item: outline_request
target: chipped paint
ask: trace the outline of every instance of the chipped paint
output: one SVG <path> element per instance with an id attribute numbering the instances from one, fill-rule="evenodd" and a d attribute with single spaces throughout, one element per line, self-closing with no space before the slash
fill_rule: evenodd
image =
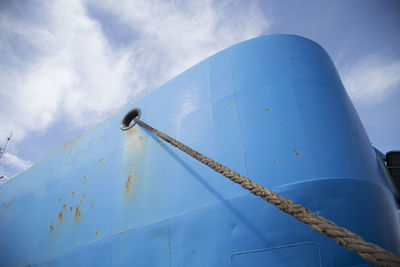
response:
<path id="1" fill-rule="evenodd" d="M 99 160 L 98 164 L 100 168 L 101 167 L 104 165 L 104 158 L 100 159 L 102 160 Z"/>
<path id="2" fill-rule="evenodd" d="M 269 112 L 271 110 L 268 108 L 264 108 L 265 111 Z"/>
<path id="3" fill-rule="evenodd" d="M 302 157 L 300 153 L 295 149 L 293 151 L 297 157 L 301 158 Z"/>
<path id="4" fill-rule="evenodd" d="M 230 103 L 227 104 L 229 108 L 233 108 L 233 105 Z"/>

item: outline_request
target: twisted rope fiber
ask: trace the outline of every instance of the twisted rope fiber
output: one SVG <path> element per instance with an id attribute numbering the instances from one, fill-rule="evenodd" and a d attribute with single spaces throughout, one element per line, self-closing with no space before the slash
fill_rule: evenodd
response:
<path id="1" fill-rule="evenodd" d="M 219 163 L 185 145 L 136 118 L 135 122 L 177 148 L 211 168 L 249 191 L 253 194 L 262 198 L 284 212 L 291 215 L 299 221 L 309 226 L 318 232 L 334 240 L 340 245 L 358 254 L 367 261 L 377 266 L 400 266 L 400 259 L 392 253 L 372 243 L 366 241 L 358 235 L 344 228 L 338 226 L 333 222 L 313 213 L 308 209 L 296 204 L 290 200 L 278 195 L 278 194 L 247 178 Z"/>

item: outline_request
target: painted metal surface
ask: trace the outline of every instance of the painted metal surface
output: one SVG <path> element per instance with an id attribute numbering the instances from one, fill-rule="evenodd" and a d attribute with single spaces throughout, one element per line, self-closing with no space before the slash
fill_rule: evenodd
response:
<path id="1" fill-rule="evenodd" d="M 248 266 L 349 266 L 367 264 L 361 257 L 341 247 L 263 201 L 245 192 L 239 187 L 136 126 L 125 132 L 120 130 L 120 120 L 134 106 L 142 109 L 141 119 L 233 169 L 322 215 L 400 256 L 400 225 L 396 203 L 378 160 L 357 114 L 328 55 L 318 44 L 298 36 L 278 35 L 257 38 L 233 46 L 201 62 L 146 96 L 127 106 L 114 116 L 76 139 L 46 159 L 0 187 L 0 266 Z"/>

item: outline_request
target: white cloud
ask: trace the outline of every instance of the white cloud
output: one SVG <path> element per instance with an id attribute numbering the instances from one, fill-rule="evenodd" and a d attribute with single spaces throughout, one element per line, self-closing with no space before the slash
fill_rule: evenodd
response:
<path id="1" fill-rule="evenodd" d="M 8 152 L 4 152 L 2 159 L 1 157 L 0 172 L 0 176 L 4 177 L 0 179 L 0 183 L 4 182 L 10 178 L 11 178 L 12 174 L 21 172 L 33 165 L 30 161 L 24 160 L 15 155 Z M 7 165 L 7 169 L 3 167 Z"/>
<path id="2" fill-rule="evenodd" d="M 137 67 L 137 71 L 143 74 L 158 74 L 154 77 L 160 82 L 176 75 L 192 65 L 220 50 L 240 41 L 255 37 L 266 31 L 270 26 L 270 22 L 257 7 L 256 2 L 223 1 L 223 3 L 217 3 L 211 0 L 199 1 L 165 1 L 161 0 L 139 1 L 120 0 L 117 6 L 113 0 L 100 1 L 100 7 L 118 16 L 122 23 L 128 25 L 140 36 L 139 40 L 135 40 L 133 44 L 133 57 Z"/>
<path id="3" fill-rule="evenodd" d="M 394 90 L 400 90 L 400 61 L 391 61 L 380 56 L 374 55 L 370 55 L 357 62 L 343 73 L 343 82 L 349 93 L 355 101 L 365 103 L 377 102 L 389 97 Z"/>
<path id="4" fill-rule="evenodd" d="M 12 130 L 15 134 L 14 141 L 22 140 L 30 131 L 44 131 L 56 120 L 62 116 L 64 120 L 69 120 L 74 124 L 78 125 L 83 121 L 93 123 L 93 118 L 100 117 L 124 104 L 120 99 L 121 94 L 126 92 L 128 87 L 126 75 L 129 69 L 125 54 L 111 51 L 97 24 L 87 17 L 82 3 L 78 1 L 68 1 L 67 5 L 56 2 L 43 6 L 43 14 L 46 18 L 46 24 L 33 24 L 28 20 L 23 20 L 13 17 L 3 17 L 1 26 L 3 46 L 7 44 L 13 58 L 20 58 L 18 54 L 26 51 L 16 51 L 11 47 L 19 44 L 12 42 L 16 35 L 22 42 L 28 43 L 32 52 L 39 51 L 38 55 L 21 67 L 10 70 L 6 64 L 1 65 L 0 80 L 2 85 L 0 90 L 1 104 L 0 111 L 2 115 L 0 121 L 3 136 Z"/>
<path id="5" fill-rule="evenodd" d="M 98 1 L 73 0 L 69 1 L 50 1 L 27 8 L 36 10 L 36 17 L 17 16 L 5 11 L 0 11 L 0 92 L 0 140 L 4 139 L 10 132 L 14 132 L 13 140 L 18 150 L 18 142 L 28 137 L 30 133 L 37 132 L 44 134 L 51 125 L 59 120 L 67 121 L 72 127 L 80 127 L 97 123 L 129 101 L 173 77 L 192 65 L 220 50 L 240 41 L 255 37 L 268 30 L 270 23 L 257 8 L 256 3 L 229 1 L 219 3 L 208 0 L 204 1 L 163 1 L 159 0 L 143 1 Z M 112 18 L 129 29 L 134 33 L 134 38 L 123 46 L 113 46 L 118 40 L 112 40 L 105 34 L 103 26 L 110 22 L 98 18 L 89 12 L 91 7 L 95 7 L 103 12 L 113 14 Z"/>

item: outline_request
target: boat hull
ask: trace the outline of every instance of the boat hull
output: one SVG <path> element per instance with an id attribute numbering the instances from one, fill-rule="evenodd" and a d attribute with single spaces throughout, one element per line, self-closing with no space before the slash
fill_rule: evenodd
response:
<path id="1" fill-rule="evenodd" d="M 297 36 L 279 35 L 256 38 L 233 46 L 203 61 L 122 110 L 17 177 L 0 186 L 0 266 L 24 265 L 51 266 L 266 266 L 345 266 L 368 264 L 359 256 L 350 252 L 253 195 L 136 125 L 127 131 L 120 131 L 120 122 L 126 112 L 135 107 L 142 108 L 142 120 L 259 183 L 300 204 L 394 253 L 400 254 L 400 225 L 396 203 L 373 148 L 354 108 L 327 53 L 315 42 Z"/>

